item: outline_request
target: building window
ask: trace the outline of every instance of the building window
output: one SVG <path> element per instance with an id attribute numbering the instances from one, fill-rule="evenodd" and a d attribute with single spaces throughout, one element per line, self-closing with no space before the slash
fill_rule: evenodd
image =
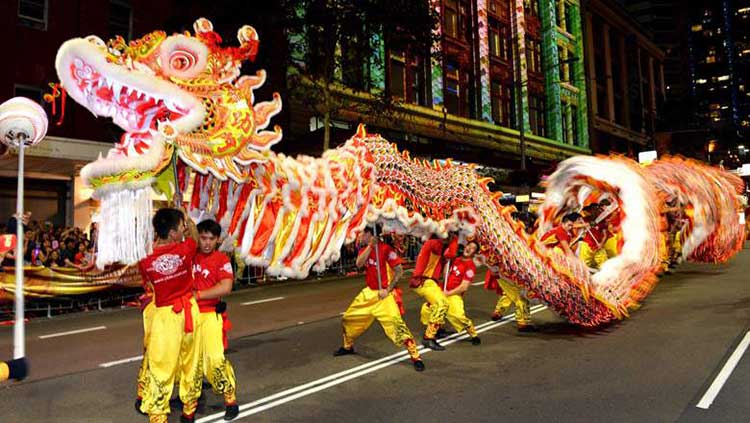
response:
<path id="1" fill-rule="evenodd" d="M 571 140 L 570 144 L 574 145 L 578 145 L 578 141 L 579 139 L 577 114 L 578 110 L 576 105 L 570 105 L 571 130 Z"/>
<path id="2" fill-rule="evenodd" d="M 460 79 L 460 71 L 457 63 L 449 60 L 446 65 L 445 80 L 446 80 L 445 93 L 445 105 L 447 112 L 456 115 L 460 115 L 461 88 Z"/>
<path id="3" fill-rule="evenodd" d="M 515 125 L 513 102 L 513 90 L 508 86 L 502 84 L 499 80 L 494 80 L 491 85 L 492 113 L 494 123 L 501 126 L 513 128 Z"/>
<path id="4" fill-rule="evenodd" d="M 529 94 L 529 119 L 532 133 L 539 136 L 545 136 L 546 133 L 544 119 L 544 99 L 543 95 L 535 94 Z"/>
<path id="5" fill-rule="evenodd" d="M 18 7 L 18 16 L 20 25 L 39 30 L 47 30 L 48 0 L 19 0 Z"/>
<path id="6" fill-rule="evenodd" d="M 397 51 L 390 51 L 389 58 L 389 87 L 388 87 L 390 95 L 394 98 L 405 100 L 406 96 L 406 63 L 405 54 L 401 51 Z"/>
<path id="7" fill-rule="evenodd" d="M 508 27 L 496 20 L 491 18 L 489 20 L 489 39 L 490 55 L 504 60 L 508 60 L 509 56 L 508 50 L 509 46 L 508 39 Z"/>
<path id="8" fill-rule="evenodd" d="M 445 0 L 443 16 L 445 33 L 450 37 L 463 40 L 468 40 L 471 28 L 469 4 L 467 0 Z"/>
<path id="9" fill-rule="evenodd" d="M 114 38 L 117 34 L 128 40 L 132 38 L 132 8 L 129 0 L 110 0 L 109 6 L 108 30 L 110 38 Z"/>
<path id="10" fill-rule="evenodd" d="M 342 81 L 345 86 L 357 90 L 363 91 L 367 89 L 366 82 L 366 73 L 368 61 L 363 53 L 366 49 L 367 39 L 362 28 L 364 24 L 352 25 L 355 31 L 350 31 L 342 37 L 340 45 L 341 47 L 341 59 Z"/>
<path id="11" fill-rule="evenodd" d="M 526 38 L 526 54 L 528 67 L 531 72 L 542 73 L 541 49 L 541 45 L 540 41 L 529 37 L 530 38 Z"/>
<path id="12" fill-rule="evenodd" d="M 524 0 L 524 12 L 526 16 L 538 16 L 539 12 L 538 7 L 538 0 Z"/>
<path id="13" fill-rule="evenodd" d="M 564 0 L 557 0 L 557 4 L 556 23 L 557 26 L 564 31 L 566 31 L 566 22 L 565 15 L 566 17 L 565 8 L 566 5 Z"/>
<path id="14" fill-rule="evenodd" d="M 388 55 L 388 82 L 387 91 L 391 97 L 413 104 L 426 105 L 426 71 L 425 66 L 426 62 L 422 56 L 399 50 L 389 50 Z"/>
<path id="15" fill-rule="evenodd" d="M 444 26 L 446 35 L 450 36 L 454 38 L 458 38 L 458 30 L 459 26 L 458 21 L 458 0 L 445 0 L 444 5 L 444 13 L 443 11 L 444 19 Z"/>
<path id="16" fill-rule="evenodd" d="M 38 103 L 42 104 L 43 91 L 41 88 L 27 85 L 19 84 L 14 84 L 14 97 L 25 97 L 30 99 Z"/>

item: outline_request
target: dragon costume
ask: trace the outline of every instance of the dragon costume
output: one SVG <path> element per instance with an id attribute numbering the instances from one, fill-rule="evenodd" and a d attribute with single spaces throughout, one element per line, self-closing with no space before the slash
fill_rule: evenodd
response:
<path id="1" fill-rule="evenodd" d="M 378 135 L 367 133 L 363 125 L 345 144 L 316 158 L 304 156 L 293 158 L 269 150 L 283 138 L 280 127 L 268 130 L 270 119 L 282 109 L 278 93 L 269 102 L 255 102 L 254 91 L 266 81 L 263 70 L 252 76 L 240 76 L 240 63 L 254 58 L 259 43 L 256 31 L 247 25 L 238 30 L 239 47 L 226 47 L 208 20 L 201 18 L 194 23 L 194 32 L 170 35 L 158 30 L 127 44 L 120 36 L 105 43 L 95 35 L 66 41 L 57 54 L 56 67 L 61 83 L 71 98 L 98 116 L 110 118 L 126 132 L 108 155 L 85 166 L 80 174 L 102 204 L 98 265 L 114 262 L 133 263 L 150 252 L 151 190 L 162 177 L 177 173 L 175 188 L 190 196 L 190 215 L 215 217 L 228 235 L 221 249 L 235 253 L 249 264 L 266 267 L 269 274 L 302 278 L 337 261 L 343 243 L 352 242 L 367 224 L 382 223 L 386 230 L 426 237 L 456 231 L 476 237 L 484 261 L 573 323 L 592 326 L 623 317 L 647 295 L 655 283 L 659 255 L 660 211 L 671 197 L 696 210 L 682 256 L 717 263 L 736 253 L 742 234 L 736 215 L 738 180 L 727 173 L 682 159 L 669 159 L 644 168 L 625 158 L 575 157 L 565 161 L 549 179 L 546 200 L 541 212 L 541 228 L 549 228 L 565 210 L 579 208 L 593 197 L 612 197 L 622 224 L 621 253 L 609 261 L 593 276 L 578 258 L 549 251 L 510 217 L 513 208 L 499 205 L 500 194 L 488 190 L 489 178 L 480 178 L 471 166 L 415 160 Z"/>

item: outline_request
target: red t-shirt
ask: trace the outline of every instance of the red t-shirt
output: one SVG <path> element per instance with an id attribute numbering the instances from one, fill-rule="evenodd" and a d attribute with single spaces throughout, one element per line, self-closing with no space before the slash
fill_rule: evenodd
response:
<path id="1" fill-rule="evenodd" d="M 193 268 L 193 285 L 196 290 L 201 290 L 210 288 L 218 284 L 221 280 L 230 279 L 234 279 L 232 267 L 229 258 L 224 254 L 218 251 L 215 251 L 210 254 L 205 254 L 198 252 L 195 257 Z M 218 297 L 213 299 L 199 300 L 198 305 L 202 312 L 214 311 L 216 305 L 220 300 Z"/>
<path id="2" fill-rule="evenodd" d="M 416 260 L 415 268 L 409 285 L 414 288 L 421 286 L 425 280 L 431 279 L 437 282 L 441 281 L 444 268 L 443 258 L 452 259 L 457 256 L 458 241 L 456 237 L 453 237 L 446 247 L 441 239 L 433 238 L 428 240 L 424 243 Z"/>
<path id="3" fill-rule="evenodd" d="M 560 242 L 564 240 L 569 243 L 571 238 L 567 231 L 560 225 L 554 228 L 546 233 L 542 236 L 541 241 L 546 247 L 553 248 L 559 246 Z"/>
<path id="4" fill-rule="evenodd" d="M 608 236 L 607 229 L 607 225 L 606 221 L 603 221 L 598 224 L 587 230 L 585 235 L 583 241 L 587 243 L 592 250 L 596 250 L 602 247 L 602 245 Z"/>
<path id="5" fill-rule="evenodd" d="M 193 239 L 188 238 L 183 241 L 155 247 L 153 253 L 139 262 L 139 267 L 145 281 L 149 282 L 153 287 L 157 306 L 161 307 L 173 304 L 175 300 L 191 292 L 193 286 L 192 271 L 193 260 L 196 254 L 197 244 Z"/>
<path id="6" fill-rule="evenodd" d="M 476 265 L 472 259 L 467 259 L 463 257 L 460 257 L 453 260 L 447 283 L 446 291 L 454 289 L 460 285 L 462 281 L 467 280 L 472 281 L 476 273 Z"/>
<path id="7" fill-rule="evenodd" d="M 401 264 L 402 260 L 394 250 L 387 243 L 379 242 L 378 247 L 380 262 L 380 269 L 382 289 L 386 289 L 390 281 L 390 275 L 389 268 L 392 269 Z M 378 289 L 377 263 L 376 259 L 375 250 L 372 249 L 366 261 L 365 266 L 366 271 L 365 276 L 367 286 L 374 290 Z"/>

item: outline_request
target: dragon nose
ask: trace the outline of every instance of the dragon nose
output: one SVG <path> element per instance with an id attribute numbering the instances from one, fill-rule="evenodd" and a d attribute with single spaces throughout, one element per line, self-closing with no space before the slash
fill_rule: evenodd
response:
<path id="1" fill-rule="evenodd" d="M 106 44 L 105 43 L 102 39 L 95 35 L 90 35 L 85 38 L 89 43 L 91 43 L 102 48 L 106 48 Z"/>

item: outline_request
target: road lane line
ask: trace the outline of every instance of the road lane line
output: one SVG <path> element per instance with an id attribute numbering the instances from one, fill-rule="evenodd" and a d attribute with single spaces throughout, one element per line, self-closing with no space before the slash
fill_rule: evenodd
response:
<path id="1" fill-rule="evenodd" d="M 270 298 L 252 301 L 241 303 L 242 306 L 257 304 L 275 301 L 285 299 L 285 297 L 272 297 L 274 298 Z"/>
<path id="2" fill-rule="evenodd" d="M 127 358 L 115 361 L 103 363 L 99 364 L 99 367 L 108 368 L 116 365 L 123 364 L 135 361 L 141 360 L 143 359 L 143 355 L 139 355 L 139 356 Z"/>
<path id="3" fill-rule="evenodd" d="M 477 282 L 470 284 L 473 286 L 483 285 L 486 282 L 482 281 L 479 281 L 481 282 Z"/>
<path id="4" fill-rule="evenodd" d="M 99 326 L 97 327 L 87 328 L 69 331 L 50 334 L 44 335 L 39 336 L 39 339 L 46 339 L 56 337 L 64 336 L 68 335 L 88 332 L 106 329 L 106 326 Z"/>
<path id="5" fill-rule="evenodd" d="M 750 332 L 749 330 L 727 361 L 709 388 L 701 399 L 697 404 L 696 407 L 704 409 L 708 409 L 728 379 L 750 344 Z"/>
<path id="6" fill-rule="evenodd" d="M 409 355 L 405 350 L 396 353 L 314 381 L 292 388 L 271 395 L 240 406 L 240 413 L 237 419 L 243 418 L 326 389 L 331 387 L 409 359 Z M 476 326 L 477 333 L 481 333 L 509 323 L 515 319 L 509 314 L 498 321 L 489 321 Z M 440 340 L 442 345 L 449 345 L 464 339 L 468 339 L 468 334 L 453 334 Z M 197 419 L 195 423 L 222 422 L 224 413 L 220 412 Z M 530 308 L 531 315 L 544 310 L 547 306 L 537 305 Z M 430 350 L 420 346 L 419 351 L 423 354 L 430 352 Z"/>

